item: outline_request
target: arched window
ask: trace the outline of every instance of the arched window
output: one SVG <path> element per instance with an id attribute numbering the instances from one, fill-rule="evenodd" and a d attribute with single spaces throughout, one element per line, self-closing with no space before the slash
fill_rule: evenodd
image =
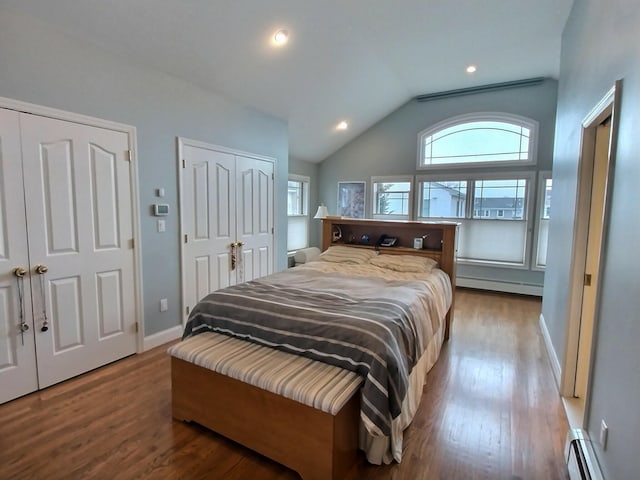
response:
<path id="1" fill-rule="evenodd" d="M 528 165 L 535 164 L 535 147 L 537 143 L 537 122 L 523 117 L 501 113 L 482 113 L 453 117 L 419 133 L 419 144 L 418 169 L 426 169 L 442 167 L 467 167 L 481 165 Z"/>

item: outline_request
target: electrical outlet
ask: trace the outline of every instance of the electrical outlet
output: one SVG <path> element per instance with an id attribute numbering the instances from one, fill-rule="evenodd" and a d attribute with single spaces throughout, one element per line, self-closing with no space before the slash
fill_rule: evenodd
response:
<path id="1" fill-rule="evenodd" d="M 164 298 L 160 300 L 160 311 L 163 312 L 168 310 L 168 302 L 166 298 Z"/>
<path id="2" fill-rule="evenodd" d="M 157 221 L 157 231 L 160 233 L 165 232 L 166 228 L 166 225 L 165 220 L 161 219 L 160 219 L 158 220 Z"/>
<path id="3" fill-rule="evenodd" d="M 604 451 L 606 449 L 608 433 L 608 427 L 604 419 L 601 420 L 600 439 L 600 443 Z"/>

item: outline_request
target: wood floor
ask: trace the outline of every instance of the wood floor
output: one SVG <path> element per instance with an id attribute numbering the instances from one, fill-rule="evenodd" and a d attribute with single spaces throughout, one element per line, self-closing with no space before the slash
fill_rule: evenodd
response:
<path id="1" fill-rule="evenodd" d="M 362 455 L 347 480 L 518 479 L 567 479 L 563 450 L 567 424 L 538 329 L 540 302 L 536 298 L 487 293 L 461 289 L 457 293 L 453 332 L 428 380 L 418 413 L 405 434 L 405 448 L 402 463 L 385 466 L 368 466 Z M 169 363 L 164 346 L 140 355 L 136 355 L 77 378 L 0 406 L 0 479 L 156 479 L 295 480 L 297 474 L 198 426 L 173 421 L 171 417 Z"/>

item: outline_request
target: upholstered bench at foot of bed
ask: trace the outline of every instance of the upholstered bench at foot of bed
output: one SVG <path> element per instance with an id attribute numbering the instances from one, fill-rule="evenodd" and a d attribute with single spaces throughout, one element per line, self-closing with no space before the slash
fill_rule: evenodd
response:
<path id="1" fill-rule="evenodd" d="M 172 357 L 172 410 L 174 418 L 199 423 L 298 472 L 304 480 L 336 480 L 344 477 L 355 461 L 358 442 L 359 398 L 358 389 L 363 381 L 357 374 L 301 357 L 222 335 L 208 332 L 190 338 L 171 347 L 169 351 Z"/>

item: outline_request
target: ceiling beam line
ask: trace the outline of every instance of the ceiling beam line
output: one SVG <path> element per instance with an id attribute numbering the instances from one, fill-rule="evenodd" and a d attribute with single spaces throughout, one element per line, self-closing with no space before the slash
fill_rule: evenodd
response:
<path id="1" fill-rule="evenodd" d="M 542 83 L 546 80 L 546 77 L 535 77 L 533 78 L 525 79 L 491 84 L 466 88 L 450 90 L 441 92 L 419 95 L 413 98 L 418 102 L 422 102 L 465 95 L 474 94 L 492 91 L 538 85 Z"/>

